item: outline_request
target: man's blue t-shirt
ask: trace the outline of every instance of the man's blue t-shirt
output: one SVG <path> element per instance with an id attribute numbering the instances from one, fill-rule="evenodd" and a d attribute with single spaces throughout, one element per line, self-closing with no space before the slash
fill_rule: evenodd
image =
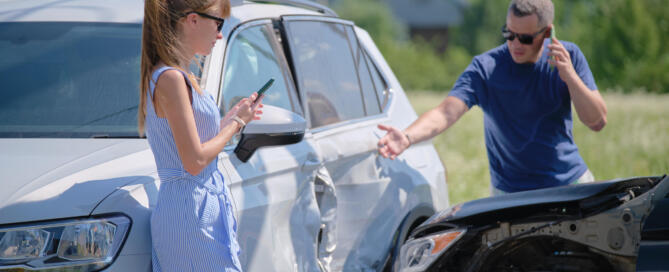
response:
<path id="1" fill-rule="evenodd" d="M 548 61 L 548 39 L 545 39 L 543 55 L 537 63 L 518 64 L 513 61 L 506 43 L 481 55 L 475 57 L 472 62 L 455 83 L 449 95 L 460 99 L 470 108 L 476 104 L 484 111 L 484 132 L 492 185 L 503 191 L 512 192 L 528 190 L 564 185 L 576 180 L 588 169 L 579 153 L 572 134 L 573 124 L 571 110 L 571 101 L 567 85 L 559 76 L 557 68 L 551 69 Z M 575 71 L 590 90 L 598 90 L 584 55 L 575 44 L 561 41 L 570 54 Z"/>

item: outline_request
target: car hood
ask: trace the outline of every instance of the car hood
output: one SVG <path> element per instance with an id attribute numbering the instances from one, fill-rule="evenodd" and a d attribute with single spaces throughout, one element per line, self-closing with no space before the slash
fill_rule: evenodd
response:
<path id="1" fill-rule="evenodd" d="M 442 223 L 458 225 L 467 224 L 484 224 L 501 220 L 509 220 L 515 218 L 525 218 L 535 213 L 540 213 L 552 207 L 574 207 L 569 212 L 576 214 L 583 214 L 583 201 L 591 201 L 608 192 L 618 191 L 632 186 L 648 186 L 648 177 L 636 177 L 638 178 L 619 179 L 592 183 L 580 184 L 513 193 L 475 200 L 456 205 L 436 214 L 422 224 L 421 228 L 428 225 Z"/>
<path id="2" fill-rule="evenodd" d="M 0 193 L 0 224 L 23 222 L 90 215 L 97 204 L 116 189 L 131 182 L 155 173 L 155 163 L 147 142 L 143 139 L 0 139 L 0 182 L 2 186 Z"/>

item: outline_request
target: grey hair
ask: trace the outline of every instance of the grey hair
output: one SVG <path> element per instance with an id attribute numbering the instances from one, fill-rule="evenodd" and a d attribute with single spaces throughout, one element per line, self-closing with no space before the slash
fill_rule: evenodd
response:
<path id="1" fill-rule="evenodd" d="M 536 14 L 538 18 L 538 26 L 543 27 L 547 26 L 553 22 L 554 18 L 554 6 L 552 0 L 512 0 L 509 6 L 508 12 L 509 14 L 513 13 L 515 16 L 520 17 L 528 16 L 534 14 Z"/>

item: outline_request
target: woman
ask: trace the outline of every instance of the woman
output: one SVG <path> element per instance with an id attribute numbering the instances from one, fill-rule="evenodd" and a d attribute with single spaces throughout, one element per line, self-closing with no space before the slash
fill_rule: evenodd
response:
<path id="1" fill-rule="evenodd" d="M 240 131 L 245 124 L 260 117 L 260 100 L 254 103 L 256 93 L 240 101 L 221 119 L 213 97 L 200 89 L 193 75 L 187 72 L 189 65 L 196 55 L 208 55 L 216 41 L 222 38 L 220 31 L 224 17 L 228 17 L 230 12 L 229 0 L 146 0 L 142 46 L 139 126 L 140 134 L 145 131 L 156 162 L 161 183 L 157 204 L 151 216 L 152 262 L 154 271 L 242 271 L 238 257 L 240 249 L 236 239 L 236 224 L 230 200 L 230 193 L 217 166 L 217 156 L 234 134 Z"/>

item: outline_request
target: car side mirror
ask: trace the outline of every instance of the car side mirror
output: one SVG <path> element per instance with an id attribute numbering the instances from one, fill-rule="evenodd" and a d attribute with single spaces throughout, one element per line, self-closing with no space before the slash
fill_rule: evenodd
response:
<path id="1" fill-rule="evenodd" d="M 286 145 L 300 142 L 303 138 L 306 130 L 306 122 L 303 117 L 291 111 L 278 107 L 270 105 L 265 105 L 262 109 L 263 113 L 261 119 L 250 122 L 243 130 L 241 134 L 241 138 L 234 151 L 238 159 L 243 162 L 247 162 L 256 150 L 261 147 L 267 146 Z"/>

